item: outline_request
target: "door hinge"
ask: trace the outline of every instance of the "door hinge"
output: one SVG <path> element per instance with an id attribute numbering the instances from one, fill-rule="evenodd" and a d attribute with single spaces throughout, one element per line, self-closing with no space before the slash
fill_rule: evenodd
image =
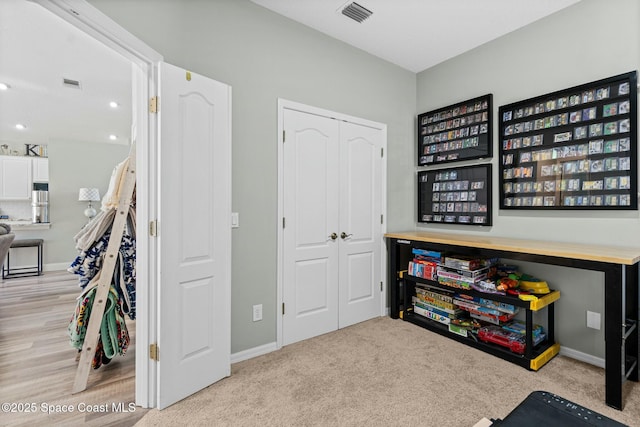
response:
<path id="1" fill-rule="evenodd" d="M 285 222 L 285 217 L 283 217 L 282 222 L 282 227 L 284 230 L 285 226 L 286 220 Z"/>
<path id="2" fill-rule="evenodd" d="M 283 144 L 286 140 L 286 132 L 287 131 L 283 130 L 282 138 L 283 142 Z"/>
<path id="3" fill-rule="evenodd" d="M 282 313 L 284 316 L 285 312 L 285 304 L 283 301 L 282 306 Z"/>
<path id="4" fill-rule="evenodd" d="M 152 113 L 157 113 L 158 111 L 158 98 L 159 97 L 155 96 L 151 98 L 150 97 L 149 107 L 149 111 Z"/>
<path id="5" fill-rule="evenodd" d="M 384 153 L 384 148 L 381 148 L 381 157 L 383 157 Z"/>
<path id="6" fill-rule="evenodd" d="M 159 361 L 159 349 L 157 344 L 155 343 L 149 345 L 149 355 L 150 359 L 155 361 Z"/>
<path id="7" fill-rule="evenodd" d="M 383 283 L 381 280 L 380 285 L 380 290 L 382 293 L 383 289 Z"/>
<path id="8" fill-rule="evenodd" d="M 157 220 L 151 220 L 149 224 L 149 235 L 152 237 L 156 237 L 157 235 Z"/>
<path id="9" fill-rule="evenodd" d="M 384 217 L 382 213 L 381 216 L 381 224 L 384 224 Z"/>

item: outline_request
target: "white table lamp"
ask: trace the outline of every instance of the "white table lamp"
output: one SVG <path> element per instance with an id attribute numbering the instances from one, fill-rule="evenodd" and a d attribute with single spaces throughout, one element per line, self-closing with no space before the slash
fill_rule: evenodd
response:
<path id="1" fill-rule="evenodd" d="M 84 210 L 84 215 L 90 220 L 97 214 L 96 209 L 92 207 L 92 202 L 100 200 L 99 188 L 80 188 L 79 192 L 78 201 L 88 202 L 88 207 Z"/>

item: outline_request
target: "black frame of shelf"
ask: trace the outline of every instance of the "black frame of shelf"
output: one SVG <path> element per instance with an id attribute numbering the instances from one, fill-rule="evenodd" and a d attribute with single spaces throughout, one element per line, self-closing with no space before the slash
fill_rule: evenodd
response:
<path id="1" fill-rule="evenodd" d="M 403 320 L 414 324 L 459 342 L 481 350 L 507 361 L 531 370 L 530 364 L 531 360 L 536 358 L 553 345 L 554 343 L 547 338 L 532 349 L 530 345 L 526 346 L 525 354 L 520 355 L 496 344 L 488 343 L 459 335 L 449 331 L 448 326 L 421 316 L 406 309 L 403 313 Z"/>
<path id="2" fill-rule="evenodd" d="M 483 342 L 478 338 L 477 342 L 470 338 L 461 336 L 449 331 L 448 326 L 415 313 L 409 304 L 403 310 L 403 320 L 419 325 L 445 336 L 453 338 L 457 341 L 483 350 L 503 359 L 531 370 L 530 361 L 539 356 L 550 347 L 555 344 L 555 338 L 554 325 L 555 321 L 554 302 L 546 305 L 547 313 L 547 336 L 545 340 L 533 347 L 532 331 L 533 325 L 533 311 L 530 307 L 531 303 L 513 296 L 478 292 L 480 291 L 454 288 L 442 285 L 437 282 L 413 276 L 404 276 L 404 301 L 409 301 L 415 293 L 415 284 L 424 284 L 449 292 L 461 293 L 473 296 L 477 296 L 496 301 L 510 304 L 525 309 L 525 321 L 527 333 L 525 333 L 525 353 L 520 355 L 496 344 Z"/>
<path id="3" fill-rule="evenodd" d="M 516 296 L 493 293 L 483 292 L 472 289 L 456 288 L 444 285 L 438 282 L 410 275 L 403 275 L 404 281 L 412 281 L 416 283 L 422 283 L 430 286 L 435 287 L 447 292 L 454 292 L 483 298 L 495 301 L 502 302 L 533 311 L 539 311 L 531 308 L 532 302 L 522 300 Z M 545 295 L 541 295 L 542 298 Z"/>
<path id="4" fill-rule="evenodd" d="M 455 224 L 473 226 L 492 226 L 492 206 L 493 176 L 491 163 L 483 163 L 481 164 L 440 169 L 432 169 L 419 171 L 417 175 L 417 189 L 418 223 Z M 454 178 L 450 178 L 451 174 Z"/>
<path id="5" fill-rule="evenodd" d="M 493 95 L 490 93 L 417 115 L 417 158 L 418 166 L 428 166 L 477 159 L 491 158 L 493 153 Z M 464 118 L 472 118 L 471 123 Z"/>
<path id="6" fill-rule="evenodd" d="M 538 96 L 499 107 L 498 113 L 499 145 L 499 209 L 554 210 L 637 210 L 637 71 L 626 73 Z M 626 103 L 626 110 L 622 112 L 617 107 Z M 620 90 L 624 84 L 626 92 Z M 625 150 L 618 148 L 629 145 Z M 622 122 L 627 125 L 623 130 Z"/>

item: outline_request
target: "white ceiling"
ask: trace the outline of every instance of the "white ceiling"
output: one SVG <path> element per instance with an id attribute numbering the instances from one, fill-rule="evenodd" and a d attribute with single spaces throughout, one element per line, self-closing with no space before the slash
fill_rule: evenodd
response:
<path id="1" fill-rule="evenodd" d="M 131 120 L 131 62 L 75 28 L 39 5 L 23 0 L 0 0 L 0 81 L 11 85 L 9 90 L 0 92 L 0 143 L 18 146 L 25 143 L 42 144 L 64 141 L 97 142 L 114 143 L 108 139 L 110 134 L 118 135 L 117 143 L 128 143 L 130 138 Z M 68 88 L 62 85 L 63 78 L 80 81 L 81 89 Z M 27 128 L 21 131 L 15 128 L 16 123 L 23 123 Z M 116 101 L 120 106 L 115 109 L 109 107 L 109 101 Z"/>
<path id="2" fill-rule="evenodd" d="M 8 143 L 12 145 L 54 143 L 58 141 L 107 142 L 110 134 L 118 135 L 118 143 L 128 143 L 131 123 L 131 64 L 126 59 L 39 6 L 26 0 L 0 0 L 0 81 L 10 85 L 10 91 L 0 91 L 0 144 Z M 360 25 L 340 13 L 345 0 L 251 0 L 256 3 L 409 70 L 418 72 L 579 1 L 569 0 L 358 0 L 359 4 L 373 11 L 373 15 Z M 63 78 L 81 81 L 81 90 L 63 87 Z M 119 102 L 119 108 L 113 109 L 108 106 L 109 101 Z M 26 125 L 26 130 L 15 129 L 17 122 Z"/>
<path id="3" fill-rule="evenodd" d="M 365 22 L 358 23 L 341 14 L 342 7 L 352 2 L 343 0 L 251 0 L 255 3 L 404 68 L 417 73 L 573 4 L 581 0 L 355 0 L 358 4 L 374 12 Z"/>

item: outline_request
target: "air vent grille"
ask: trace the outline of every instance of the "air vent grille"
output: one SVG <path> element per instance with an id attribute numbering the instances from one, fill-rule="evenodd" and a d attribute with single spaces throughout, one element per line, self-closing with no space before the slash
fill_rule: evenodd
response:
<path id="1" fill-rule="evenodd" d="M 342 14 L 354 20 L 359 23 L 361 23 L 372 15 L 374 13 L 357 3 L 353 2 L 345 6 L 342 10 Z"/>
<path id="2" fill-rule="evenodd" d="M 64 86 L 77 89 L 81 89 L 81 86 L 79 81 L 71 79 L 65 78 L 63 78 L 63 86 Z"/>

